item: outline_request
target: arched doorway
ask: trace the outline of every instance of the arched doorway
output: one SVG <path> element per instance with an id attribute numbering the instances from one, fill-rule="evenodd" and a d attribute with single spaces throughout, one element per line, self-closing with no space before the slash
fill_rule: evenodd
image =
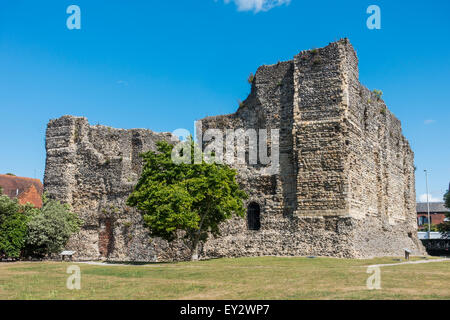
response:
<path id="1" fill-rule="evenodd" d="M 248 229 L 251 230 L 260 230 L 261 225 L 260 222 L 260 208 L 259 204 L 255 202 L 251 202 L 248 206 L 247 215 L 247 219 Z"/>

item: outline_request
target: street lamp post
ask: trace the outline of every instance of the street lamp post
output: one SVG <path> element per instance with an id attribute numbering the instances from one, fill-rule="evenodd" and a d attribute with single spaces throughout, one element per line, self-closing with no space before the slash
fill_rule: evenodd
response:
<path id="1" fill-rule="evenodd" d="M 429 198 L 428 181 L 428 171 L 426 170 L 424 170 L 426 178 L 426 185 L 427 203 L 428 221 L 428 238 L 430 241 L 431 228 L 430 213 Z"/>

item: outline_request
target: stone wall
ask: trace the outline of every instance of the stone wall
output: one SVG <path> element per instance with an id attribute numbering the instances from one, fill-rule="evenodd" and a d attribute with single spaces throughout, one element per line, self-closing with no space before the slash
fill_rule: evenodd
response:
<path id="1" fill-rule="evenodd" d="M 402 134 L 401 124 L 377 96 L 359 83 L 358 60 L 355 51 L 346 38 L 323 48 L 301 52 L 291 61 L 260 67 L 255 75 L 251 93 L 243 105 L 232 115 L 213 117 L 203 119 L 202 128 L 231 128 L 280 129 L 280 173 L 265 180 L 261 179 L 260 168 L 234 166 L 239 170 L 240 181 L 250 196 L 248 203 L 257 202 L 261 207 L 261 231 L 248 230 L 245 220 L 235 219 L 224 226 L 223 237 L 207 242 L 204 253 L 209 256 L 274 255 L 311 255 L 345 257 L 365 257 L 395 255 L 402 255 L 405 247 L 417 254 L 425 253 L 417 235 L 415 200 L 414 156 L 406 139 Z"/>
<path id="2" fill-rule="evenodd" d="M 203 132 L 209 129 L 280 129 L 280 164 L 276 174 L 267 175 L 267 165 L 232 164 L 238 171 L 238 180 L 250 196 L 246 204 L 257 204 L 260 209 L 260 230 L 249 230 L 246 219 L 235 218 L 221 225 L 222 236 L 208 241 L 201 249 L 201 258 L 271 255 L 308 255 L 346 257 L 367 257 L 403 254 L 403 248 L 410 248 L 416 254 L 425 252 L 418 239 L 415 214 L 414 155 L 402 133 L 400 123 L 385 106 L 384 102 L 359 83 L 357 54 L 346 38 L 324 48 L 300 52 L 293 60 L 259 68 L 255 74 L 250 95 L 234 114 L 206 118 L 201 121 Z M 113 260 L 164 261 L 184 259 L 188 254 L 180 241 L 170 244 L 159 239 L 151 239 L 145 230 L 139 213 L 124 204 L 138 178 L 142 164 L 138 153 L 155 149 L 155 142 L 159 140 L 170 141 L 172 135 L 140 129 L 125 130 L 99 126 L 90 126 L 85 118 L 66 116 L 49 122 L 47 133 L 47 161 L 44 186 L 51 197 L 69 203 L 85 221 L 84 229 L 70 241 L 69 247 L 78 252 L 78 257 L 87 259 L 106 258 Z M 269 139 L 268 145 L 270 151 L 273 143 Z"/>
<path id="3" fill-rule="evenodd" d="M 81 232 L 70 239 L 67 248 L 77 251 L 77 259 L 98 259 L 150 261 L 178 259 L 185 253 L 178 243 L 170 245 L 158 239 L 151 239 L 143 225 L 141 215 L 132 208 L 126 206 L 126 201 L 141 173 L 142 163 L 140 153 L 157 148 L 155 142 L 162 140 L 171 142 L 171 133 L 155 133 L 149 130 L 139 129 L 124 130 L 98 125 L 91 127 L 85 117 L 64 116 L 49 122 L 46 134 L 47 157 L 44 184 L 49 197 L 69 204 L 77 212 L 84 222 Z"/>

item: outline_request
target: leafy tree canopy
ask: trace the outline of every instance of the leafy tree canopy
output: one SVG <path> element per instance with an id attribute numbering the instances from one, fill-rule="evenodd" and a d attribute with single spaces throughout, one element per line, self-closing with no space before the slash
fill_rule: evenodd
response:
<path id="1" fill-rule="evenodd" d="M 0 194 L 0 257 L 19 258 L 25 245 L 27 230 L 27 224 L 32 213 L 37 211 L 30 205 L 21 206 L 16 199 L 10 199 L 8 196 Z"/>
<path id="2" fill-rule="evenodd" d="M 127 204 L 137 208 L 143 216 L 144 221 L 152 236 L 160 237 L 169 241 L 175 240 L 180 230 L 191 250 L 191 259 L 197 259 L 198 244 L 207 240 L 209 232 L 214 236 L 220 235 L 219 224 L 235 215 L 243 217 L 245 213 L 243 201 L 247 196 L 240 188 L 236 180 L 236 171 L 225 165 L 213 163 L 206 163 L 202 158 L 199 164 L 174 163 L 171 157 L 174 147 L 166 142 L 157 142 L 157 152 L 152 151 L 142 154 L 144 162 L 142 174 L 134 190 L 128 199 Z M 195 158 L 193 149 L 197 147 L 191 137 L 185 143 L 187 147 L 182 150 L 191 150 L 191 159 Z M 184 151 L 180 150 L 180 157 Z"/>
<path id="3" fill-rule="evenodd" d="M 440 232 L 445 233 L 450 233 L 450 221 L 445 221 L 445 222 L 442 223 L 438 225 L 438 228 Z M 450 190 L 447 190 L 446 194 L 444 196 L 445 206 L 450 209 Z M 446 218 L 448 218 L 448 220 L 450 220 L 450 212 L 447 212 L 446 214 Z"/>
<path id="4" fill-rule="evenodd" d="M 27 246 L 27 253 L 31 255 L 45 256 L 61 252 L 72 234 L 78 232 L 82 224 L 82 222 L 75 213 L 71 212 L 69 206 L 56 201 L 47 199 L 45 195 L 43 197 L 43 205 L 42 209 L 32 216 L 28 224 L 28 231 L 26 244 Z"/>
<path id="5" fill-rule="evenodd" d="M 444 196 L 445 206 L 450 209 L 450 190 L 447 190 L 446 194 Z"/>

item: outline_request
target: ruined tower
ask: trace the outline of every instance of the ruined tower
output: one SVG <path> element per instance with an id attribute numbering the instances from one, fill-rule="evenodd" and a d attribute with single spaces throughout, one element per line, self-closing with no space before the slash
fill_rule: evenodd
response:
<path id="1" fill-rule="evenodd" d="M 254 76 L 251 93 L 234 114 L 206 118 L 201 121 L 203 129 L 279 129 L 280 168 L 276 174 L 264 174 L 264 165 L 235 165 L 240 183 L 250 196 L 247 202 L 248 212 L 246 219 L 235 218 L 223 224 L 221 238 L 207 240 L 201 251 L 201 257 L 255 256 L 260 255 L 308 255 L 346 257 L 366 257 L 402 254 L 405 247 L 416 253 L 424 253 L 417 236 L 415 200 L 414 156 L 408 142 L 402 134 L 400 122 L 387 108 L 380 96 L 361 85 L 358 78 L 358 61 L 355 51 L 346 38 L 323 48 L 301 52 L 293 60 L 259 68 Z M 170 141 L 170 134 L 159 134 L 144 130 L 121 130 L 98 126 L 89 126 L 86 119 L 67 116 L 50 122 L 47 131 L 47 164 L 44 184 L 50 196 L 67 202 L 87 221 L 82 231 L 69 244 L 84 258 L 108 257 L 119 260 L 171 260 L 183 257 L 185 252 L 181 243 L 168 244 L 160 239 L 150 239 L 143 228 L 139 213 L 125 206 L 125 201 L 137 180 L 141 167 L 138 153 L 154 148 L 155 141 L 162 139 Z"/>

